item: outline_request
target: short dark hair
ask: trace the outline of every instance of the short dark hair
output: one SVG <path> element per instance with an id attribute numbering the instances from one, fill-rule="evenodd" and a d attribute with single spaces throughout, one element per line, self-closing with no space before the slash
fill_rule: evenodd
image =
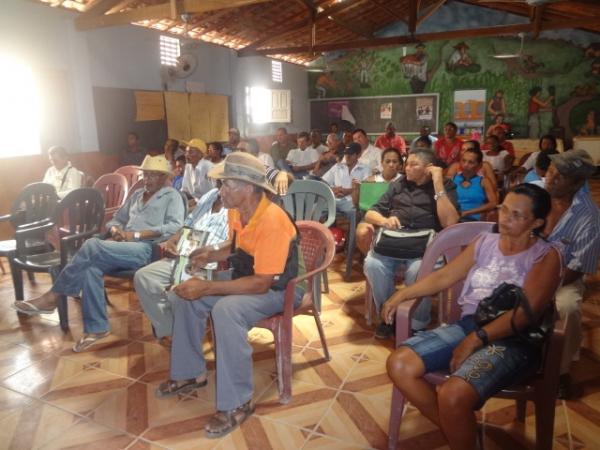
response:
<path id="1" fill-rule="evenodd" d="M 401 153 L 398 149 L 393 147 L 389 147 L 382 151 L 381 158 L 382 163 L 384 159 L 386 154 L 390 153 L 394 153 L 397 155 L 400 162 L 401 163 L 403 162 L 402 158 Z"/>
<path id="2" fill-rule="evenodd" d="M 68 153 L 64 147 L 58 146 L 53 146 L 48 149 L 48 154 L 51 155 L 56 155 L 66 159 L 68 158 Z"/>
<path id="3" fill-rule="evenodd" d="M 181 156 L 177 157 L 175 161 L 177 162 L 178 161 L 183 162 L 185 164 L 187 161 L 186 157 L 183 155 L 179 155 Z"/>
<path id="4" fill-rule="evenodd" d="M 522 183 L 510 189 L 509 193 L 513 193 L 529 197 L 533 206 L 532 211 L 536 219 L 541 219 L 545 220 L 551 208 L 551 198 L 549 193 L 541 187 L 531 183 Z M 543 230 L 544 224 L 532 231 L 537 235 Z"/>
<path id="5" fill-rule="evenodd" d="M 286 135 L 287 133 L 287 129 L 284 127 L 280 127 L 275 131 L 283 131 Z"/>
<path id="6" fill-rule="evenodd" d="M 481 164 L 483 160 L 483 154 L 481 150 L 477 141 L 473 142 L 477 142 L 477 146 L 471 147 L 465 150 L 465 154 L 466 153 L 468 152 L 476 155 L 477 163 Z"/>
<path id="7" fill-rule="evenodd" d="M 541 146 L 542 142 L 544 139 L 549 140 L 552 142 L 552 149 L 550 150 L 556 150 L 557 148 L 557 142 L 556 137 L 550 134 L 546 134 L 546 135 L 541 136 L 538 143 L 538 149 L 542 150 L 541 149 Z"/>
<path id="8" fill-rule="evenodd" d="M 417 142 L 422 142 L 426 144 L 428 148 L 431 148 L 431 141 L 428 136 L 419 136 L 415 142 L 415 146 Z"/>
<path id="9" fill-rule="evenodd" d="M 436 165 L 437 161 L 435 154 L 432 150 L 428 149 L 416 148 L 410 151 L 409 155 L 415 155 L 418 159 L 427 164 L 432 164 Z"/>
<path id="10" fill-rule="evenodd" d="M 497 144 L 499 144 L 499 140 L 497 136 L 493 134 L 489 134 L 491 135 L 486 136 L 486 139 L 490 139 L 494 140 Z"/>
<path id="11" fill-rule="evenodd" d="M 536 160 L 535 167 L 540 169 L 544 171 L 547 171 L 551 163 L 551 160 L 550 155 L 558 154 L 559 152 L 556 150 L 547 150 L 549 151 L 541 152 L 539 153 Z"/>
<path id="12" fill-rule="evenodd" d="M 207 148 L 210 146 L 212 146 L 218 151 L 221 156 L 223 152 L 223 145 L 219 142 L 216 141 L 208 143 Z"/>
<path id="13" fill-rule="evenodd" d="M 303 138 L 308 139 L 310 139 L 310 136 L 308 132 L 304 131 L 303 131 L 299 133 L 298 132 L 297 139 Z"/>
<path id="14" fill-rule="evenodd" d="M 457 125 L 453 122 L 450 121 L 445 124 L 445 128 L 447 126 L 453 127 L 455 131 L 458 129 Z"/>
<path id="15" fill-rule="evenodd" d="M 352 133 L 353 135 L 357 133 L 361 133 L 362 134 L 366 137 L 367 137 L 367 134 L 364 129 L 360 128 L 357 128 L 352 131 Z"/>

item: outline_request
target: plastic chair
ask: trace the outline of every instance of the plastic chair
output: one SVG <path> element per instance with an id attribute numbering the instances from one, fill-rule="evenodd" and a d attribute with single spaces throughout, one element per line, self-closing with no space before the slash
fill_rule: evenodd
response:
<path id="1" fill-rule="evenodd" d="M 379 199 L 389 189 L 390 183 L 384 182 L 361 182 L 359 189 L 358 207 L 360 211 L 366 211 L 376 204 Z"/>
<path id="2" fill-rule="evenodd" d="M 143 179 L 141 179 L 137 181 L 132 185 L 129 188 L 126 198 L 127 199 L 136 191 L 144 187 L 144 183 Z"/>
<path id="3" fill-rule="evenodd" d="M 59 202 L 51 220 L 43 222 L 37 226 L 29 226 L 16 230 L 16 247 L 15 256 L 12 263 L 17 270 L 15 289 L 16 300 L 23 300 L 23 289 L 21 271 L 49 273 L 54 281 L 62 269 L 81 246 L 85 240 L 99 232 L 104 215 L 104 202 L 100 193 L 92 188 L 81 188 L 68 193 L 63 200 Z M 27 240 L 40 235 L 54 232 L 58 234 L 60 229 L 62 233 L 58 241 L 58 249 L 33 254 L 26 244 Z M 66 331 L 68 327 L 68 310 L 66 296 L 59 299 L 58 309 L 61 328 Z"/>
<path id="4" fill-rule="evenodd" d="M 139 166 L 129 165 L 117 168 L 114 173 L 122 174 L 127 180 L 129 187 L 132 187 L 137 181 L 141 180 L 143 176 L 143 172 Z"/>
<path id="5" fill-rule="evenodd" d="M 15 200 L 11 208 L 10 213 L 0 217 L 0 222 L 10 222 L 12 226 L 16 229 L 27 224 L 36 223 L 45 219 L 49 219 L 53 213 L 58 201 L 58 197 L 55 188 L 50 184 L 38 182 L 27 185 L 19 194 Z M 12 266 L 12 262 L 16 249 L 16 239 L 4 240 L 0 242 L 0 256 L 8 258 L 13 280 L 13 285 L 15 285 L 15 277 L 18 270 Z M 43 235 L 40 235 L 33 239 L 28 240 L 27 244 L 31 252 L 47 250 Z M 33 272 L 29 276 L 30 280 L 33 280 Z M 2 271 L 4 274 L 4 268 L 2 264 Z"/>
<path id="6" fill-rule="evenodd" d="M 102 226 L 111 219 L 116 211 L 122 206 L 127 196 L 129 190 L 129 186 L 127 180 L 124 175 L 117 173 L 111 173 L 109 174 L 105 174 L 99 177 L 94 184 L 93 187 L 101 193 L 104 199 L 105 211 L 105 216 Z"/>
<path id="7" fill-rule="evenodd" d="M 294 301 L 296 285 L 306 280 L 309 286 L 313 286 L 317 276 L 326 272 L 335 254 L 335 242 L 329 230 L 323 225 L 314 221 L 296 221 L 301 236 L 300 245 L 304 258 L 306 270 L 306 274 L 290 280 L 286 288 L 283 312 L 270 317 L 261 321 L 254 326 L 269 329 L 274 335 L 277 366 L 279 397 L 280 403 L 284 404 L 288 403 L 292 395 L 291 381 L 292 369 L 291 355 L 292 347 L 293 316 L 300 314 L 306 314 L 313 315 L 318 329 L 326 361 L 330 361 L 330 357 L 318 309 L 315 300 L 314 290 L 307 290 L 299 307 L 294 310 Z"/>
<path id="8" fill-rule="evenodd" d="M 319 222 L 328 228 L 335 222 L 336 214 L 335 197 L 331 189 L 326 183 L 313 180 L 296 180 L 290 186 L 287 193 L 282 199 L 284 208 L 292 217 L 294 221 L 307 220 Z M 318 310 L 321 310 L 320 281 L 318 278 L 314 287 L 316 303 Z M 327 275 L 326 271 L 323 275 L 324 293 L 329 292 Z"/>
<path id="9" fill-rule="evenodd" d="M 537 449 L 552 449 L 552 432 L 554 421 L 554 405 L 557 393 L 563 334 L 563 326 L 558 324 L 552 337 L 546 345 L 546 357 L 539 374 L 524 385 L 512 387 L 497 393 L 497 397 L 508 398 L 517 400 L 517 419 L 523 422 L 525 418 L 525 401 L 530 400 L 535 402 L 536 420 Z M 493 230 L 495 224 L 491 222 L 470 222 L 453 225 L 440 232 L 427 248 L 417 277 L 417 281 L 431 273 L 439 257 L 443 256 L 447 262 L 454 258 L 481 232 Z M 461 311 L 457 301 L 463 288 L 463 280 L 440 293 L 438 316 L 440 323 L 453 323 L 460 318 Z M 413 299 L 399 304 L 396 317 L 396 348 L 412 335 L 411 326 L 411 316 L 421 299 Z M 396 448 L 405 400 L 400 391 L 395 386 L 393 390 L 389 424 L 388 449 Z M 446 372 L 438 372 L 425 375 L 426 380 L 436 385 L 444 382 L 450 374 Z"/>

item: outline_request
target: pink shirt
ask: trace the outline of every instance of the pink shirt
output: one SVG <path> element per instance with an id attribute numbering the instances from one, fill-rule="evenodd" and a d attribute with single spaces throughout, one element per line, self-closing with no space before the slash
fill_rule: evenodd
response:
<path id="1" fill-rule="evenodd" d="M 386 134 L 382 134 L 384 135 L 379 136 L 375 142 L 375 146 L 383 150 L 387 149 L 392 147 L 398 149 L 402 154 L 406 154 L 406 145 L 405 141 L 399 134 L 395 134 L 395 135 L 391 140 Z"/>

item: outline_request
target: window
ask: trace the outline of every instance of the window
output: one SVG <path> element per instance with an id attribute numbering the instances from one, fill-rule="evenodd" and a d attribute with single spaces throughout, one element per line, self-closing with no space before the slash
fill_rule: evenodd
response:
<path id="1" fill-rule="evenodd" d="M 275 82 L 282 83 L 283 79 L 282 69 L 282 65 L 281 61 L 276 61 L 272 60 L 271 62 L 272 76 L 272 81 Z"/>
<path id="2" fill-rule="evenodd" d="M 41 107 L 39 94 L 31 67 L 30 67 L 7 55 L 0 54 L 0 134 L 3 140 L 0 152 L 0 158 L 37 154 L 41 153 L 40 139 L 41 119 Z"/>
<path id="3" fill-rule="evenodd" d="M 177 65 L 180 54 L 180 43 L 179 39 L 160 35 L 160 59 L 162 65 L 173 66 Z"/>
<path id="4" fill-rule="evenodd" d="M 291 90 L 275 90 L 259 87 L 248 87 L 246 90 L 246 109 L 247 115 L 251 122 L 255 124 L 270 123 L 287 123 L 291 122 Z"/>

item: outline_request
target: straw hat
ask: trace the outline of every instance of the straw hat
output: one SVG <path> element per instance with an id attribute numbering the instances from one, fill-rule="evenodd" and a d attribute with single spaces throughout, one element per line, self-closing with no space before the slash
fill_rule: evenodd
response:
<path id="1" fill-rule="evenodd" d="M 219 179 L 231 179 L 240 180 L 260 187 L 272 193 L 277 194 L 276 190 L 266 181 L 266 173 L 264 164 L 254 156 L 248 153 L 242 152 L 235 152 L 227 155 L 223 163 L 213 167 L 208 173 L 208 178 Z"/>
<path id="2" fill-rule="evenodd" d="M 146 171 L 150 171 L 161 172 L 167 174 L 171 173 L 170 169 L 170 165 L 167 159 L 163 155 L 153 156 L 147 155 L 144 159 L 140 168 L 141 170 Z"/>
<path id="3" fill-rule="evenodd" d="M 194 138 L 189 141 L 190 142 L 182 141 L 185 145 L 189 147 L 198 149 L 201 153 L 206 154 L 207 150 L 207 146 L 205 142 L 201 139 L 197 138 Z"/>

